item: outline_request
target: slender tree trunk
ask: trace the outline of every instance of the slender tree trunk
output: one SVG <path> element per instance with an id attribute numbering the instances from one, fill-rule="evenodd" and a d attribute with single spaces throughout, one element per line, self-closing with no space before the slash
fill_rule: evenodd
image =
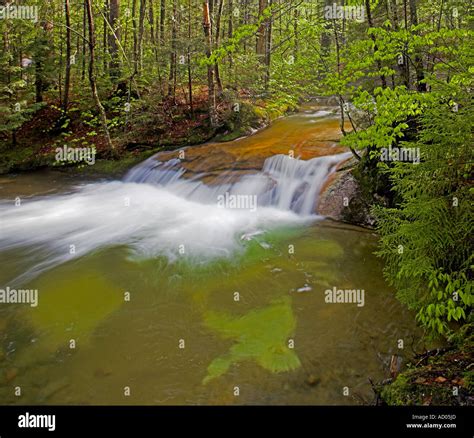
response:
<path id="1" fill-rule="evenodd" d="M 108 36 L 109 38 L 108 45 L 109 43 L 109 51 L 111 59 L 109 66 L 109 71 L 110 77 L 113 83 L 117 82 L 121 74 L 120 60 L 119 55 L 119 45 L 118 43 L 120 39 L 119 14 L 120 12 L 120 0 L 110 0 L 109 9 L 109 24 L 113 31 L 114 32 L 110 31 Z"/>
<path id="2" fill-rule="evenodd" d="M 63 42 L 64 38 L 62 32 L 62 27 L 60 30 L 59 55 L 59 60 L 58 77 L 57 81 L 58 85 L 58 98 L 59 102 L 63 102 L 62 86 L 63 86 L 62 82 L 63 60 Z"/>
<path id="3" fill-rule="evenodd" d="M 203 4 L 203 25 L 204 33 L 206 40 L 206 55 L 208 59 L 207 73 L 208 83 L 208 108 L 211 126 L 216 128 L 217 124 L 216 103 L 215 87 L 214 82 L 214 69 L 210 62 L 210 59 L 212 51 L 212 29 L 209 6 L 209 0 L 205 0 Z"/>
<path id="4" fill-rule="evenodd" d="M 88 21 L 89 35 L 89 39 L 88 43 L 89 47 L 89 79 L 92 96 L 100 117 L 102 127 L 106 138 L 107 144 L 111 150 L 115 150 L 112 143 L 107 125 L 107 120 L 105 111 L 100 101 L 98 94 L 95 74 L 94 70 L 95 50 L 95 39 L 94 18 L 92 8 L 91 0 L 86 0 L 86 8 Z"/>
<path id="5" fill-rule="evenodd" d="M 109 14 L 109 4 L 108 0 L 104 0 L 103 17 L 103 36 L 102 34 L 103 39 L 102 44 L 103 42 L 103 64 L 104 74 L 106 74 L 107 70 L 107 61 L 108 39 L 108 18 L 107 18 Z"/>
<path id="6" fill-rule="evenodd" d="M 224 1 L 225 0 L 219 0 L 217 12 L 216 22 L 215 43 L 215 48 L 218 49 L 220 40 L 221 23 L 221 19 Z M 218 61 L 216 61 L 214 66 L 217 89 L 218 96 L 221 96 L 223 92 L 222 82 L 221 81 L 219 68 Z"/>
<path id="7" fill-rule="evenodd" d="M 172 18 L 171 37 L 171 43 L 170 62 L 169 73 L 168 96 L 174 100 L 175 100 L 176 88 L 177 62 L 177 23 L 178 19 L 177 0 L 173 0 Z"/>
<path id="8" fill-rule="evenodd" d="M 85 80 L 86 52 L 86 33 L 87 35 L 86 28 L 86 1 L 84 0 L 83 5 L 83 11 L 82 32 L 82 59 L 81 76 L 81 80 L 84 81 Z"/>
<path id="9" fill-rule="evenodd" d="M 271 56 L 272 44 L 272 17 L 270 17 L 267 23 L 266 37 L 265 54 L 265 72 L 264 83 L 265 91 L 268 91 L 270 79 Z M 269 5 L 271 8 L 273 0 L 269 0 Z"/>
<path id="10" fill-rule="evenodd" d="M 263 20 L 257 32 L 256 51 L 257 56 L 264 64 L 265 52 L 266 42 L 267 20 Z M 258 4 L 259 8 L 258 10 L 258 14 L 259 20 L 262 16 L 264 11 L 268 5 L 268 0 L 259 0 Z"/>
<path id="11" fill-rule="evenodd" d="M 44 71 L 43 66 L 43 62 L 42 60 L 39 56 L 35 61 L 35 103 L 39 103 L 43 102 L 43 90 L 44 84 L 43 75 Z"/>
<path id="12" fill-rule="evenodd" d="M 294 48 L 293 55 L 295 63 L 298 58 L 299 50 L 299 36 L 298 23 L 299 15 L 297 7 L 294 7 L 294 16 L 293 20 L 294 34 Z"/>
<path id="13" fill-rule="evenodd" d="M 229 12 L 228 27 L 228 39 L 230 40 L 233 36 L 233 17 L 234 11 L 233 0 L 229 0 L 228 5 Z M 229 56 L 229 69 L 230 75 L 232 72 L 233 64 L 233 60 L 232 53 L 230 53 Z"/>
<path id="14" fill-rule="evenodd" d="M 166 7 L 166 0 L 161 0 L 160 5 L 160 41 L 162 45 L 164 44 L 165 40 L 165 27 Z"/>
<path id="15" fill-rule="evenodd" d="M 417 51 L 414 56 L 414 64 L 416 76 L 417 91 L 422 92 L 426 92 L 426 84 L 423 82 L 425 78 L 424 71 L 423 62 L 419 52 Z M 410 0 L 410 8 L 411 22 L 412 26 L 417 26 L 418 24 L 417 8 L 415 0 Z"/>
<path id="16" fill-rule="evenodd" d="M 369 28 L 374 28 L 373 24 L 371 11 L 370 0 L 365 0 L 365 5 L 367 17 Z M 374 46 L 374 56 L 377 54 L 378 50 L 376 39 L 375 35 L 372 32 L 371 36 Z M 380 77 L 382 88 L 386 88 L 387 87 L 385 75 L 381 74 Z M 377 68 L 379 71 L 382 69 L 382 65 L 380 60 L 376 60 L 376 64 Z"/>
<path id="17" fill-rule="evenodd" d="M 139 70 L 138 65 L 139 60 L 138 49 L 138 34 L 137 11 L 137 0 L 132 0 L 132 23 L 133 45 L 133 61 L 134 69 L 133 76 L 137 75 Z"/>
<path id="18" fill-rule="evenodd" d="M 404 83 L 407 89 L 410 89 L 410 69 L 408 59 L 408 42 L 406 41 L 404 45 Z M 408 32 L 408 27 L 407 6 L 407 0 L 403 0 L 404 18 L 404 27 L 407 32 Z"/>
<path id="19" fill-rule="evenodd" d="M 331 46 L 331 40 L 329 24 L 329 20 L 326 20 L 326 24 L 324 25 L 324 29 L 321 34 L 320 40 L 321 54 L 319 61 L 320 77 L 323 78 L 327 73 L 328 75 L 327 69 L 325 64 L 326 60 L 329 55 Z M 324 2 L 323 11 L 327 6 L 331 7 L 333 0 L 325 0 Z"/>
<path id="20" fill-rule="evenodd" d="M 150 37 L 153 48 L 153 51 L 156 63 L 158 62 L 158 58 L 157 45 L 155 30 L 155 20 L 154 15 L 153 0 L 149 0 L 149 11 L 148 15 L 150 27 Z"/>
<path id="21" fill-rule="evenodd" d="M 66 29 L 66 71 L 65 76 L 64 97 L 62 107 L 63 112 L 66 113 L 68 108 L 69 100 L 70 81 L 71 65 L 71 32 L 70 7 L 69 0 L 64 0 L 65 15 Z"/>
<path id="22" fill-rule="evenodd" d="M 139 20 L 138 33 L 137 51 L 138 59 L 138 67 L 139 71 L 143 71 L 143 43 L 144 27 L 144 23 L 146 7 L 146 0 L 140 0 Z"/>
<path id="23" fill-rule="evenodd" d="M 189 0 L 188 11 L 188 37 L 187 56 L 187 60 L 188 82 L 188 91 L 190 110 L 190 114 L 192 118 L 194 116 L 193 97 L 192 82 L 191 59 L 190 45 L 192 33 L 192 0 Z"/>

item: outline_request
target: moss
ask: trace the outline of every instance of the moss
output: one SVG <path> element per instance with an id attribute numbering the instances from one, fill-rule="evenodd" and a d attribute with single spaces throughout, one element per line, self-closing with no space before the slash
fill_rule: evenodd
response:
<path id="1" fill-rule="evenodd" d="M 472 333 L 473 329 L 472 324 L 465 324 L 454 337 L 457 341 L 444 349 L 432 350 L 416 357 L 413 363 L 408 365 L 407 370 L 401 373 L 393 382 L 381 385 L 378 391 L 383 402 L 389 405 L 474 405 L 474 370 L 467 370 L 474 360 L 474 345 Z"/>
<path id="2" fill-rule="evenodd" d="M 19 147 L 11 148 L 3 147 L 0 151 L 0 174 L 17 171 L 26 171 L 46 166 L 52 164 L 52 160 L 50 158 L 38 154 L 36 148 L 32 147 Z"/>
<path id="3" fill-rule="evenodd" d="M 389 405 L 404 405 L 409 404 L 406 402 L 407 394 L 412 394 L 412 387 L 408 384 L 408 380 L 405 375 L 401 374 L 397 378 L 392 384 L 382 387 L 381 396 L 385 403 Z"/>

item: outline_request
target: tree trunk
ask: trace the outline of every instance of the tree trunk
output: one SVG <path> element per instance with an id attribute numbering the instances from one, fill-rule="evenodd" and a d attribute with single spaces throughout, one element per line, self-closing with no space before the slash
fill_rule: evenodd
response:
<path id="1" fill-rule="evenodd" d="M 299 37 L 298 24 L 298 20 L 299 16 L 297 7 L 295 7 L 294 10 L 293 26 L 294 28 L 294 48 L 293 55 L 295 63 L 298 58 L 299 50 Z"/>
<path id="2" fill-rule="evenodd" d="M 138 73 L 138 61 L 139 63 L 138 56 L 139 58 L 138 51 L 138 34 L 137 11 L 137 0 L 132 0 L 132 22 L 133 44 L 133 65 L 134 67 L 133 76 L 136 76 Z"/>
<path id="3" fill-rule="evenodd" d="M 329 20 L 326 20 L 326 24 L 324 25 L 324 29 L 321 34 L 320 40 L 321 54 L 319 61 L 319 69 L 321 78 L 328 74 L 326 64 L 326 60 L 330 53 L 331 45 L 331 40 L 329 24 Z M 325 0 L 324 2 L 323 11 L 327 7 L 331 7 L 333 0 Z"/>
<path id="4" fill-rule="evenodd" d="M 166 6 L 166 0 L 161 0 L 160 7 L 160 41 L 163 46 L 164 43 L 165 35 L 165 26 Z"/>
<path id="5" fill-rule="evenodd" d="M 139 71 L 143 71 L 143 48 L 144 23 L 146 7 L 146 0 L 140 0 L 139 20 L 138 35 L 137 49 L 138 59 L 138 67 Z"/>
<path id="6" fill-rule="evenodd" d="M 408 54 L 408 44 L 409 43 L 405 42 L 404 47 L 404 83 L 407 89 L 410 89 L 410 71 L 407 52 Z M 407 0 L 403 0 L 404 18 L 404 23 L 405 29 L 408 33 L 408 28 L 407 7 Z"/>
<path id="7" fill-rule="evenodd" d="M 271 54 L 272 46 L 272 17 L 270 17 L 267 23 L 266 35 L 265 56 L 265 72 L 264 83 L 265 91 L 268 91 L 270 79 Z M 272 1 L 274 0 L 269 0 L 269 6 L 272 6 Z"/>
<path id="8" fill-rule="evenodd" d="M 416 76 L 417 91 L 422 92 L 426 92 L 426 85 L 427 84 L 423 83 L 425 77 L 424 72 L 423 62 L 421 57 L 418 51 L 414 54 L 414 64 Z M 410 8 L 411 22 L 412 26 L 418 26 L 417 8 L 415 0 L 410 0 Z"/>
<path id="9" fill-rule="evenodd" d="M 169 75 L 168 92 L 168 96 L 174 100 L 175 100 L 176 88 L 177 64 L 177 25 L 178 19 L 177 12 L 178 14 L 177 0 L 173 0 L 172 20 L 171 37 L 171 45 L 170 60 Z"/>
<path id="10" fill-rule="evenodd" d="M 258 58 L 264 63 L 265 53 L 266 41 L 267 21 L 266 19 L 261 22 L 260 26 L 257 31 L 256 52 Z M 268 0 L 259 0 L 258 6 L 259 4 L 258 15 L 259 19 L 261 19 L 263 12 L 267 8 L 268 4 Z"/>
<path id="11" fill-rule="evenodd" d="M 62 108 L 63 112 L 66 113 L 68 108 L 69 100 L 70 79 L 71 67 L 71 32 L 70 11 L 70 7 L 69 0 L 64 0 L 65 15 L 66 29 L 66 71 L 65 75 L 64 98 Z"/>
<path id="12" fill-rule="evenodd" d="M 92 0 L 86 0 L 86 8 L 88 21 L 89 35 L 89 39 L 88 43 L 89 47 L 89 81 L 94 102 L 99 113 L 100 118 L 105 137 L 108 145 L 111 150 L 115 150 L 112 143 L 107 125 L 107 120 L 104 108 L 101 103 L 98 94 L 94 69 L 95 51 L 95 37 L 94 20 L 91 2 Z"/>
<path id="13" fill-rule="evenodd" d="M 373 28 L 373 24 L 371 12 L 370 0 L 365 0 L 365 5 L 367 17 L 369 28 Z M 375 36 L 372 32 L 371 37 L 371 38 L 374 44 L 374 57 L 378 50 L 378 49 Z M 381 73 L 380 77 L 382 88 L 386 88 L 387 85 L 385 76 Z M 376 61 L 377 69 L 380 71 L 382 68 L 381 62 L 382 61 L 378 60 Z"/>
<path id="14" fill-rule="evenodd" d="M 233 0 L 229 0 L 228 5 L 229 12 L 228 27 L 228 39 L 230 40 L 233 36 L 233 17 L 234 11 Z M 233 61 L 232 53 L 230 53 L 229 56 L 229 69 L 230 73 L 232 73 Z"/>
<path id="15" fill-rule="evenodd" d="M 109 4 L 108 0 L 104 0 L 103 15 L 103 36 L 102 34 L 103 40 L 103 64 L 104 74 L 106 74 L 108 65 L 107 67 L 108 35 L 108 22 L 109 8 Z"/>
<path id="16" fill-rule="evenodd" d="M 208 87 L 208 108 L 211 126 L 216 128 L 217 124 L 216 105 L 216 101 L 214 81 L 214 70 L 213 66 L 210 62 L 210 59 L 212 51 L 212 31 L 209 6 L 209 0 L 205 0 L 203 4 L 203 27 L 204 33 L 206 40 L 206 55 L 208 59 L 207 71 Z"/>
<path id="17" fill-rule="evenodd" d="M 109 9 L 109 23 L 113 31 L 109 32 L 109 42 L 108 40 L 109 48 L 109 53 L 111 58 L 109 66 L 109 71 L 110 77 L 113 83 L 116 83 L 119 78 L 121 73 L 118 42 L 120 39 L 119 14 L 120 12 L 120 0 L 110 0 Z"/>
<path id="18" fill-rule="evenodd" d="M 187 58 L 188 82 L 188 91 L 190 110 L 190 114 L 192 118 L 194 114 L 193 101 L 192 81 L 191 60 L 190 45 L 192 33 L 192 0 L 189 0 L 188 13 L 188 35 Z"/>
<path id="19" fill-rule="evenodd" d="M 150 37 L 153 48 L 154 58 L 155 56 L 155 61 L 158 62 L 158 56 L 156 40 L 155 27 L 155 22 L 153 5 L 153 1 L 151 0 L 150 0 L 149 5 L 149 10 L 148 17 L 150 25 Z"/>
<path id="20" fill-rule="evenodd" d="M 82 37 L 82 61 L 81 76 L 81 80 L 84 81 L 85 79 L 86 53 L 86 33 L 87 35 L 86 28 L 86 1 L 84 0 L 83 4 L 83 8 Z"/>
<path id="21" fill-rule="evenodd" d="M 224 0 L 219 0 L 216 20 L 215 43 L 215 49 L 218 49 L 220 40 L 221 20 L 222 12 L 223 8 Z M 217 60 L 214 66 L 215 71 L 215 75 L 218 95 L 221 96 L 223 92 L 222 82 L 221 81 L 219 67 Z"/>

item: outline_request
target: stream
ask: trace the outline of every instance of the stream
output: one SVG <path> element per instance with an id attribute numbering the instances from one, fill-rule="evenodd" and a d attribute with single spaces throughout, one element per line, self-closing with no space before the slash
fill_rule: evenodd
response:
<path id="1" fill-rule="evenodd" d="M 248 137 L 221 144 L 212 143 L 157 154 L 129 170 L 121 180 L 79 180 L 59 171 L 42 171 L 0 177 L 0 289 L 37 291 L 38 303 L 0 303 L 0 404 L 358 404 L 372 402 L 373 394 L 368 378 L 377 381 L 387 378 L 391 354 L 411 357 L 410 347 L 418 338 L 413 315 L 400 305 L 382 275 L 383 263 L 372 254 L 377 248 L 377 234 L 361 228 L 331 221 L 317 214 L 317 198 L 328 177 L 351 154 L 339 146 L 339 120 L 332 108 L 306 104 L 299 113 L 277 120 L 271 126 Z M 326 290 L 363 290 L 364 301 L 328 303 Z M 403 338 L 405 349 L 398 349 L 398 340 Z"/>

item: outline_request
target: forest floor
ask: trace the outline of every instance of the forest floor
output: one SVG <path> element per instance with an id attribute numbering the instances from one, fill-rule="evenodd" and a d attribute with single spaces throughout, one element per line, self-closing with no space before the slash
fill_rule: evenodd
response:
<path id="1" fill-rule="evenodd" d="M 407 368 L 392 380 L 386 381 L 373 387 L 379 398 L 379 404 L 398 405 L 405 406 L 409 405 L 458 406 L 474 406 L 474 324 L 466 324 L 455 336 L 446 347 L 433 350 L 417 355 Z"/>
<path id="2" fill-rule="evenodd" d="M 111 152 L 98 120 L 89 110 L 80 107 L 76 101 L 69 104 L 68 119 L 64 118 L 57 102 L 51 101 L 46 104 L 31 117 L 16 133 L 16 145 L 6 138 L 0 140 L 0 174 L 33 170 L 46 167 L 67 169 L 87 173 L 116 175 L 158 151 L 179 149 L 181 147 L 201 144 L 210 140 L 217 141 L 228 141 L 248 135 L 256 130 L 266 126 L 274 119 L 296 108 L 276 102 L 250 99 L 244 92 L 240 93 L 238 104 L 224 100 L 218 108 L 219 125 L 216 129 L 210 126 L 205 94 L 202 90 L 195 93 L 192 113 L 185 98 L 166 99 L 158 103 L 154 102 L 151 95 L 141 101 L 139 106 L 126 115 L 120 107 L 104 104 L 110 126 L 109 130 L 115 150 Z M 58 148 L 94 148 L 94 166 L 89 166 L 86 162 L 60 161 L 55 159 Z"/>

